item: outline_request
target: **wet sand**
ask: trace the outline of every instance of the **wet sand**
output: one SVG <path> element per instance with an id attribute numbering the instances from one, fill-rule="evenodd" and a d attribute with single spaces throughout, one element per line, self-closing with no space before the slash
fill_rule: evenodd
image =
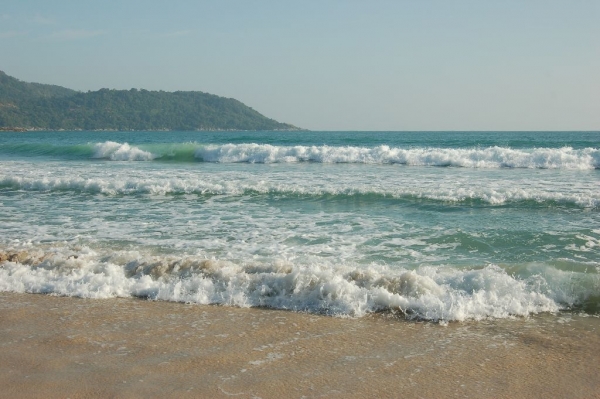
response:
<path id="1" fill-rule="evenodd" d="M 600 397 L 600 318 L 568 315 L 543 315 L 523 319 L 452 323 L 446 326 L 425 322 L 411 322 L 381 315 L 358 319 L 345 319 L 262 309 L 246 309 L 127 299 L 92 300 L 28 294 L 0 293 L 0 398 L 134 398 L 139 397 L 196 398 L 234 397 L 238 398 L 369 397 L 435 398 L 456 397 L 488 398 L 549 397 L 587 398 Z"/>

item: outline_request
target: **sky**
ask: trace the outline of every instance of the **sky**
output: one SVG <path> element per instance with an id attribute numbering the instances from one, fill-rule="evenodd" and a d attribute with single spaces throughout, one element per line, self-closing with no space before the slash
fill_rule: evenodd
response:
<path id="1" fill-rule="evenodd" d="M 0 1 L 0 70 L 23 81 L 55 84 L 83 91 L 100 89 L 197 90 L 240 100 L 270 118 L 313 130 L 600 130 L 600 0 L 439 1 L 431 0 L 395 1 L 309 0 L 298 1 L 258 0 L 179 1 L 135 0 L 72 1 L 4 0 Z"/>

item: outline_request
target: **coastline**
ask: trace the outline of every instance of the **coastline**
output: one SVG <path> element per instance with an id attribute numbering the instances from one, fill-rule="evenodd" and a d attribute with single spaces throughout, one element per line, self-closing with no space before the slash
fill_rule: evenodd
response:
<path id="1" fill-rule="evenodd" d="M 110 128 L 102 129 L 88 129 L 81 128 L 63 129 L 65 128 L 57 129 L 34 127 L 0 127 L 0 132 L 79 132 L 83 131 L 102 132 L 176 132 L 180 131 L 203 132 L 253 132 L 257 131 L 280 132 L 310 132 L 310 130 L 301 128 L 271 129 L 264 130 L 248 129 L 232 129 L 200 128 L 193 130 L 180 130 L 168 128 L 158 129 L 114 129 Z"/>
<path id="2" fill-rule="evenodd" d="M 0 397 L 221 397 L 227 396 L 272 398 L 279 397 L 495 397 L 600 397 L 600 318 L 570 314 L 540 315 L 524 318 L 452 323 L 445 326 L 427 322 L 411 322 L 383 315 L 374 315 L 358 319 L 330 317 L 276 310 L 187 304 L 130 299 L 95 300 L 34 294 L 0 292 Z"/>

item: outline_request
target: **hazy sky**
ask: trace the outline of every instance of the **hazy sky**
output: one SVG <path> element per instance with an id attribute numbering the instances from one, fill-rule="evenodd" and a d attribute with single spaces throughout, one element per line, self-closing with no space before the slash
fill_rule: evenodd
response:
<path id="1" fill-rule="evenodd" d="M 540 1 L 518 0 L 436 1 L 424 0 L 404 1 L 268 0 L 160 1 L 94 1 L 2 0 L 0 4 L 0 70 L 25 81 L 56 84 L 80 90 L 145 88 L 152 90 L 198 90 L 237 99 L 271 118 L 313 130 L 600 130 L 600 0 Z"/>

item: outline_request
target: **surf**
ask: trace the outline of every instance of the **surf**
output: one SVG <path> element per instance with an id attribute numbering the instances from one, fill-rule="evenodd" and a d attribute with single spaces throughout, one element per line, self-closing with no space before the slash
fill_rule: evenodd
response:
<path id="1" fill-rule="evenodd" d="M 437 321 L 457 321 L 526 316 L 531 314 L 581 308 L 595 309 L 600 295 L 600 280 L 596 265 L 582 265 L 565 270 L 548 264 L 524 264 L 511 267 L 488 264 L 477 268 L 437 267 L 424 265 L 412 270 L 397 266 L 374 265 L 359 268 L 346 264 L 304 264 L 283 260 L 262 263 L 250 260 L 243 263 L 191 255 L 154 255 L 131 251 L 105 251 L 82 248 L 55 247 L 50 249 L 31 248 L 24 251 L 0 251 L 0 291 L 54 294 L 90 298 L 140 297 L 155 300 L 248 307 L 258 306 L 340 316 L 361 317 L 372 312 L 397 311 L 407 318 Z"/>
<path id="2" fill-rule="evenodd" d="M 424 166 L 494 169 L 500 168 L 511 169 L 554 169 L 587 170 L 600 168 L 600 150 L 592 147 L 577 149 L 571 147 L 551 148 L 514 148 L 495 146 L 479 148 L 410 147 L 406 148 L 383 145 L 372 147 L 315 145 L 311 146 L 287 146 L 251 143 L 229 144 L 173 143 L 130 144 L 126 142 L 107 141 L 75 145 L 33 144 L 0 144 L 0 153 L 28 156 L 38 156 L 115 161 L 156 161 L 265 164 L 278 163 L 298 163 L 351 164 Z"/>

